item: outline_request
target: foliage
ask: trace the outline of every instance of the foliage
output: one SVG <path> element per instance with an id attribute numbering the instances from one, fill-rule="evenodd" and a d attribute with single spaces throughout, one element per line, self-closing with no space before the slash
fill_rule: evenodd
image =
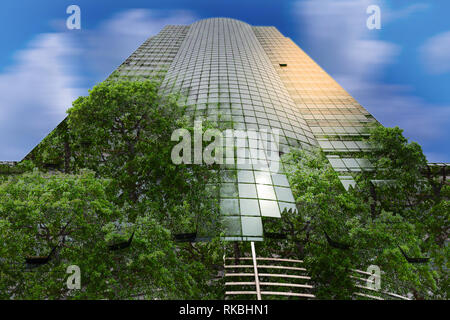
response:
<path id="1" fill-rule="evenodd" d="M 158 91 L 159 83 L 150 81 L 133 82 L 117 79 L 94 86 L 88 97 L 78 98 L 68 112 L 68 118 L 38 146 L 21 166 L 25 172 L 35 166 L 43 170 L 59 168 L 67 174 L 36 171 L 10 177 L 0 185 L 0 203 L 1 271 L 0 298 L 33 299 L 100 299 L 126 299 L 139 296 L 162 299 L 216 299 L 222 297 L 223 289 L 216 277 L 222 266 L 223 251 L 230 251 L 230 245 L 221 242 L 219 217 L 215 197 L 206 186 L 216 183 L 219 167 L 171 163 L 171 151 L 176 142 L 170 141 L 174 129 L 184 128 L 192 133 L 192 126 L 176 96 L 161 97 Z M 281 213 L 283 218 L 264 222 L 265 232 L 281 232 L 287 235 L 287 240 L 267 240 L 258 246 L 259 255 L 275 255 L 304 259 L 318 298 L 327 299 L 351 299 L 357 289 L 351 275 L 353 269 L 365 270 L 370 265 L 378 265 L 382 271 L 382 290 L 420 298 L 446 299 L 448 295 L 448 246 L 450 185 L 433 174 L 419 145 L 404 138 L 400 129 L 379 127 L 373 128 L 368 141 L 374 149 L 366 155 L 374 168 L 354 175 L 358 185 L 347 192 L 321 150 L 296 150 L 283 156 L 298 211 Z M 58 249 L 50 263 L 30 272 L 19 272 L 10 266 L 23 267 L 24 256 L 49 253 L 56 244 Z M 65 269 L 70 264 L 77 264 L 82 270 L 82 290 L 69 292 L 64 285 Z M 211 238 L 210 242 L 174 243 L 173 234 L 195 232 L 198 236 Z M 111 252 L 108 245 L 129 240 L 132 234 L 132 245 L 126 249 Z M 411 257 L 430 257 L 430 262 L 417 264 L 408 262 L 400 249 Z M 202 130 L 215 127 L 212 123 L 207 123 Z"/>
<path id="2" fill-rule="evenodd" d="M 88 97 L 81 97 L 75 101 L 63 123 L 36 148 L 28 158 L 43 171 L 50 169 L 49 173 L 58 168 L 76 175 L 56 174 L 60 181 L 81 179 L 77 174 L 83 174 L 85 167 L 93 171 L 89 179 L 108 182 L 102 186 L 101 199 L 115 213 L 104 220 L 93 210 L 83 222 L 81 218 L 76 221 L 79 225 L 70 230 L 86 230 L 81 233 L 69 234 L 73 247 L 59 249 L 57 258 L 38 270 L 52 275 L 47 282 L 35 272 L 34 281 L 27 280 L 27 284 L 41 283 L 40 289 L 17 287 L 16 298 L 43 298 L 58 299 L 67 297 L 95 299 L 99 298 L 122 299 L 145 295 L 149 298 L 184 298 L 199 299 L 220 297 L 222 292 L 217 290 L 217 281 L 211 282 L 221 265 L 223 245 L 219 239 L 220 226 L 216 204 L 206 185 L 214 182 L 215 176 L 212 166 L 173 165 L 170 157 L 173 144 L 171 137 L 173 130 L 180 128 L 193 130 L 184 114 L 184 108 L 176 103 L 177 96 L 161 97 L 158 92 L 159 83 L 151 81 L 133 82 L 118 79 L 99 84 L 92 89 Z M 40 178 L 24 176 L 8 182 L 4 188 L 22 188 L 24 192 L 22 202 L 29 196 L 28 204 L 33 212 L 46 215 L 41 220 L 60 227 L 63 222 L 61 217 L 55 216 L 21 187 L 29 184 L 30 190 L 46 184 L 48 178 L 55 190 L 54 195 L 49 186 L 47 191 L 54 196 L 50 201 L 63 213 L 72 205 L 59 209 L 59 201 L 63 201 L 65 194 L 57 191 L 61 189 L 51 175 L 45 177 L 36 173 Z M 8 230 L 8 246 L 17 242 L 20 246 L 48 251 L 56 240 L 54 232 L 47 243 L 22 243 L 19 236 L 25 230 L 30 231 L 29 238 L 36 234 L 32 217 L 22 221 L 28 229 L 17 228 L 9 223 L 4 226 L 5 230 L 15 229 L 14 237 Z M 61 273 L 66 266 L 66 261 L 80 266 L 84 277 L 82 290 L 62 293 L 55 289 L 62 290 Z M 173 234 L 182 232 L 197 232 L 199 236 L 212 238 L 211 243 L 180 244 L 173 241 Z M 108 244 L 126 241 L 134 233 L 131 247 L 117 252 L 108 250 Z M 68 189 L 70 197 L 88 206 L 92 195 L 81 192 L 71 194 Z M 10 251 L 10 262 L 23 264 L 23 254 L 15 255 Z M 17 275 L 10 278 L 8 288 L 18 280 Z M 5 216 L 12 207 L 4 209 Z M 206 124 L 204 130 L 212 126 Z"/>
<path id="3" fill-rule="evenodd" d="M 287 234 L 287 240 L 279 241 L 271 240 L 264 249 L 268 255 L 273 247 L 280 247 L 282 255 L 304 259 L 308 270 L 311 275 L 317 297 L 324 299 L 349 299 L 357 289 L 351 276 L 353 269 L 365 270 L 370 265 L 378 265 L 382 272 L 382 290 L 422 298 L 445 299 L 448 295 L 448 248 L 445 244 L 449 229 L 449 186 L 431 175 L 424 179 L 423 171 L 428 167 L 419 145 L 406 141 L 399 128 L 385 128 L 380 126 L 373 129 L 369 141 L 375 149 L 367 157 L 374 165 L 374 170 L 364 171 L 356 175 L 357 187 L 345 191 L 336 173 L 328 162 L 323 152 L 318 150 L 292 152 L 283 158 L 288 168 L 288 175 L 297 205 L 297 212 L 284 212 L 279 222 L 268 226 Z M 430 263 L 410 264 L 402 254 L 399 247 L 410 257 L 430 257 Z"/>
<path id="4" fill-rule="evenodd" d="M 94 172 L 84 171 L 80 175 L 45 174 L 37 171 L 12 178 L 0 186 L 0 222 L 1 254 L 0 274 L 2 280 L 0 286 L 0 298 L 31 299 L 122 299 L 145 294 L 147 298 L 174 298 L 201 297 L 198 288 L 198 272 L 206 272 L 201 266 L 185 264 L 182 256 L 177 254 L 175 244 L 172 240 L 170 231 L 161 226 L 150 214 L 140 216 L 133 225 L 128 224 L 120 208 L 108 199 L 106 190 L 111 181 L 95 178 Z M 78 265 L 81 270 L 81 290 L 67 290 L 65 269 L 70 265 Z M 30 270 L 25 267 L 25 256 L 47 256 L 55 247 L 57 248 L 48 264 Z M 129 238 L 133 230 L 135 234 L 131 247 L 117 251 L 109 250 L 108 245 Z"/>

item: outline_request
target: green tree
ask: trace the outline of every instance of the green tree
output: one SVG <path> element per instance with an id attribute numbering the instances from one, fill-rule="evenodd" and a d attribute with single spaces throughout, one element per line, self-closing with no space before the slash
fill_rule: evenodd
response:
<path id="1" fill-rule="evenodd" d="M 175 129 L 184 128 L 191 132 L 193 128 L 184 112 L 184 107 L 177 104 L 177 96 L 161 97 L 158 92 L 159 83 L 152 81 L 131 82 L 119 79 L 96 85 L 87 97 L 81 97 L 75 101 L 66 118 L 28 157 L 35 165 L 44 170 L 52 168 L 78 173 L 87 168 L 93 171 L 98 179 L 109 181 L 104 190 L 108 200 L 119 212 L 113 218 L 103 225 L 99 233 L 104 235 L 103 247 L 97 252 L 82 250 L 73 256 L 74 261 L 82 257 L 93 262 L 83 268 L 88 275 L 93 274 L 91 291 L 72 293 L 83 298 L 128 298 L 148 292 L 150 298 L 190 298 L 201 299 L 220 297 L 222 293 L 212 280 L 222 265 L 222 244 L 219 237 L 220 227 L 217 206 L 214 195 L 208 186 L 215 183 L 215 166 L 174 165 L 171 160 L 171 151 L 176 142 L 171 141 L 171 134 Z M 133 233 L 134 237 L 131 248 L 115 254 L 113 269 L 107 262 L 100 273 L 97 268 L 97 258 L 104 259 L 106 243 L 128 240 Z M 197 232 L 198 236 L 210 238 L 211 242 L 189 243 L 176 243 L 173 239 L 174 233 Z M 210 129 L 213 125 L 207 123 L 202 130 Z"/>
<path id="2" fill-rule="evenodd" d="M 77 175 L 53 174 L 51 175 L 36 171 L 19 176 L 12 177 L 0 186 L 0 260 L 0 299 L 126 299 L 141 296 L 151 299 L 184 298 L 210 298 L 214 288 L 204 288 L 212 276 L 205 261 L 189 260 L 183 254 L 179 254 L 170 232 L 158 223 L 151 213 L 140 216 L 131 224 L 118 206 L 108 199 L 107 190 L 111 181 L 96 178 L 94 172 L 84 171 Z M 70 265 L 78 265 L 81 270 L 81 290 L 69 290 L 66 285 L 66 268 Z M 24 262 L 26 258 L 32 256 L 46 256 L 51 253 L 51 260 L 46 264 L 32 268 Z M 110 246 L 127 240 L 134 233 L 132 245 L 121 250 L 111 250 Z M 212 261 L 216 258 L 211 256 L 208 260 Z"/>
<path id="3" fill-rule="evenodd" d="M 353 269 L 365 270 L 371 264 L 379 265 L 382 272 L 382 290 L 405 295 L 413 294 L 415 298 L 446 298 L 448 294 L 448 249 L 445 245 L 449 229 L 449 186 L 427 172 L 427 162 L 417 143 L 409 143 L 399 128 L 385 128 L 380 126 L 372 129 L 369 142 L 375 149 L 366 156 L 374 167 L 355 176 L 357 187 L 345 190 L 323 152 L 319 150 L 295 151 L 284 156 L 289 178 L 297 204 L 298 212 L 284 212 L 280 221 L 266 225 L 267 230 L 280 230 L 287 234 L 287 240 L 282 241 L 270 240 L 264 248 L 268 254 L 273 253 L 273 247 L 280 247 L 282 255 L 303 258 L 311 275 L 317 297 L 327 299 L 348 299 L 354 297 L 353 293 L 360 290 L 354 286 L 355 282 L 351 277 Z M 428 263 L 409 263 L 399 248 L 409 257 L 431 257 Z"/>

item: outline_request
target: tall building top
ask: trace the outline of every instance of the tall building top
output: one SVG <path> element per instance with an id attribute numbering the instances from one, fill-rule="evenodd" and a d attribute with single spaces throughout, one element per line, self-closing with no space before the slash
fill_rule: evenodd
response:
<path id="1" fill-rule="evenodd" d="M 192 120 L 205 120 L 216 122 L 223 131 L 237 130 L 249 133 L 245 138 L 239 138 L 232 132 L 230 136 L 235 146 L 239 142 L 242 146 L 233 151 L 233 160 L 225 164 L 218 195 L 228 240 L 249 240 L 254 241 L 263 239 L 263 219 L 279 218 L 284 210 L 297 210 L 295 203 L 278 151 L 274 154 L 264 147 L 272 142 L 272 138 L 262 132 L 277 132 L 277 147 L 281 154 L 295 148 L 310 148 L 318 145 L 327 153 L 331 164 L 340 175 L 343 185 L 347 187 L 353 184 L 352 173 L 370 165 L 363 158 L 361 154 L 369 148 L 360 138 L 367 134 L 367 126 L 377 121 L 289 38 L 284 37 L 275 27 L 252 26 L 239 20 L 228 18 L 207 18 L 186 26 L 167 25 L 158 34 L 147 39 L 117 70 L 117 74 L 131 80 L 141 80 L 158 76 L 162 78 L 161 94 L 182 93 L 179 102 L 186 106 Z"/>
<path id="2" fill-rule="evenodd" d="M 377 121 L 289 38 L 284 37 L 274 26 L 252 26 L 242 21 L 229 18 L 210 18 L 197 21 L 188 26 L 167 26 L 158 34 L 145 42 L 118 70 L 120 74 L 137 80 L 165 70 L 161 89 L 164 94 L 181 93 L 180 103 L 186 105 L 193 119 L 218 122 L 222 129 L 247 130 L 279 130 L 279 148 L 282 154 L 293 148 L 308 148 L 318 145 L 327 153 L 331 164 L 340 174 L 343 185 L 347 188 L 354 183 L 352 173 L 370 165 L 361 156 L 369 147 L 360 138 L 367 134 L 367 126 Z M 244 148 L 236 153 L 236 163 L 226 166 L 219 197 L 229 240 L 262 240 L 263 232 L 262 218 L 278 218 L 283 210 L 296 210 L 294 199 L 281 164 L 279 172 L 273 172 L 266 166 L 254 163 L 240 165 L 237 160 L 255 156 L 260 147 L 252 145 L 252 140 L 248 139 Z M 262 160 L 269 161 L 266 154 Z"/>
<path id="3" fill-rule="evenodd" d="M 248 26 L 252 26 L 251 25 L 243 21 L 237 19 L 226 17 L 210 17 L 212 18 L 207 18 L 199 20 L 191 24 L 190 26 L 194 26 L 198 24 L 209 23 L 222 23 L 220 22 L 226 23 L 230 22 L 234 23 L 243 24 Z"/>

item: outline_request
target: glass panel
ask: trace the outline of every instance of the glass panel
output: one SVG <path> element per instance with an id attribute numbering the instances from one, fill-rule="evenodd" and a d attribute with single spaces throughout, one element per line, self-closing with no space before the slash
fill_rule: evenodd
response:
<path id="1" fill-rule="evenodd" d="M 221 214 L 228 215 L 239 215 L 239 211 L 238 200 L 236 199 L 223 199 L 222 198 L 220 207 L 221 213 Z"/>
<path id="2" fill-rule="evenodd" d="M 242 241 L 242 237 L 224 237 L 223 240 L 228 241 Z"/>
<path id="3" fill-rule="evenodd" d="M 261 237 L 243 237 L 243 240 L 246 241 L 262 241 L 265 240 Z"/>
<path id="4" fill-rule="evenodd" d="M 244 199 L 240 199 L 240 204 L 241 214 L 244 215 L 260 215 L 260 211 L 259 207 L 258 200 Z"/>
<path id="5" fill-rule="evenodd" d="M 252 165 L 249 159 L 239 158 L 237 158 L 237 169 L 242 170 L 252 170 Z"/>
<path id="6" fill-rule="evenodd" d="M 248 171 L 242 170 L 238 172 L 238 181 L 241 183 L 253 183 L 255 182 L 253 174 L 253 171 Z"/>
<path id="7" fill-rule="evenodd" d="M 258 183 L 257 187 L 258 197 L 262 199 L 267 199 L 276 200 L 276 198 L 273 186 L 269 185 L 259 185 Z"/>
<path id="8" fill-rule="evenodd" d="M 223 171 L 222 176 L 222 181 L 225 182 L 236 182 L 236 171 L 231 171 L 232 170 L 228 171 Z"/>
<path id="9" fill-rule="evenodd" d="M 239 184 L 239 197 L 244 198 L 257 198 L 256 189 L 254 184 Z"/>
<path id="10" fill-rule="evenodd" d="M 242 232 L 243 236 L 262 236 L 263 231 L 261 218 L 259 217 L 244 217 L 246 216 L 242 217 Z"/>
<path id="11" fill-rule="evenodd" d="M 266 172 L 259 171 L 255 171 L 254 173 L 255 175 L 255 179 L 256 183 L 261 184 L 272 184 L 272 182 L 270 174 Z"/>
<path id="12" fill-rule="evenodd" d="M 241 224 L 240 217 L 234 217 L 228 216 L 222 218 L 223 225 L 225 229 L 225 234 L 230 235 L 240 235 L 241 233 Z"/>
<path id="13" fill-rule="evenodd" d="M 279 201 L 294 202 L 295 202 L 292 192 L 290 188 L 276 187 L 275 188 L 276 194 Z"/>
<path id="14" fill-rule="evenodd" d="M 221 197 L 237 197 L 238 195 L 237 189 L 235 184 L 229 183 L 223 183 L 221 186 L 221 192 L 220 190 Z"/>
<path id="15" fill-rule="evenodd" d="M 336 159 L 330 158 L 328 159 L 333 168 L 345 168 L 345 166 L 343 162 L 339 159 Z"/>
<path id="16" fill-rule="evenodd" d="M 262 216 L 271 217 L 281 217 L 279 210 L 278 205 L 276 201 L 263 200 L 259 200 L 261 210 L 261 214 Z"/>
<path id="17" fill-rule="evenodd" d="M 289 183 L 287 177 L 285 175 L 279 174 L 272 174 L 272 176 L 273 184 L 276 185 L 282 186 L 289 187 Z"/>
<path id="18" fill-rule="evenodd" d="M 346 158 L 342 159 L 346 166 L 350 168 L 359 168 L 359 166 L 357 162 L 356 163 L 355 159 L 349 158 Z"/>

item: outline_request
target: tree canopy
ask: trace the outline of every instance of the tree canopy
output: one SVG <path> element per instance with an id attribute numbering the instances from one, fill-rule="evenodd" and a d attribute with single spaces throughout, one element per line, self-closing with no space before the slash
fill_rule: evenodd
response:
<path id="1" fill-rule="evenodd" d="M 224 292 L 218 272 L 223 268 L 223 253 L 231 254 L 233 246 L 220 240 L 221 229 L 215 184 L 220 168 L 214 165 L 174 164 L 171 160 L 171 152 L 176 142 L 170 141 L 173 131 L 181 128 L 193 132 L 192 122 L 177 96 L 160 96 L 158 82 L 114 80 L 95 85 L 87 97 L 79 97 L 68 111 L 68 117 L 8 176 L 1 176 L 0 184 L 0 299 L 127 299 L 141 297 L 152 299 L 221 299 Z M 372 164 L 371 168 L 354 174 L 356 186 L 346 191 L 324 153 L 318 149 L 292 151 L 282 157 L 296 202 L 297 211 L 282 212 L 282 218 L 264 222 L 264 232 L 286 233 L 286 239 L 267 239 L 257 245 L 258 255 L 273 255 L 303 259 L 311 276 L 316 297 L 324 299 L 350 299 L 358 289 L 351 275 L 354 269 L 366 270 L 369 265 L 378 265 L 382 273 L 382 290 L 421 298 L 448 299 L 448 247 L 450 186 L 445 180 L 437 178 L 428 165 L 419 145 L 404 138 L 401 129 L 378 126 L 371 130 L 368 140 L 373 149 L 364 155 Z M 65 286 L 66 269 L 71 264 L 81 268 L 81 290 L 70 290 Z M 174 235 L 190 233 L 209 242 L 175 242 Z M 37 267 L 25 263 L 30 256 L 49 257 L 49 262 Z M 215 127 L 215 123 L 205 123 L 202 130 Z M 233 248 L 239 253 L 237 242 Z"/>
<path id="2" fill-rule="evenodd" d="M 216 298 L 222 294 L 211 281 L 215 276 L 222 260 L 220 237 L 220 223 L 216 201 L 207 185 L 214 182 L 214 166 L 173 165 L 170 157 L 173 143 L 170 138 L 173 131 L 178 128 L 193 129 L 184 115 L 184 108 L 176 103 L 176 96 L 162 97 L 158 94 L 159 83 L 151 81 L 134 82 L 118 80 L 105 82 L 93 87 L 88 97 L 79 97 L 68 111 L 68 117 L 30 155 L 29 168 L 37 167 L 33 172 L 11 177 L 1 185 L 0 214 L 3 242 L 2 278 L 7 275 L 8 281 L 3 282 L 4 297 L 29 298 L 95 298 L 122 299 L 143 296 L 150 298 Z M 69 292 L 62 281 L 67 264 L 80 266 L 82 274 L 82 290 Z M 10 266 L 23 267 L 27 255 L 45 255 L 53 250 L 57 247 L 50 262 L 29 272 L 19 272 Z M 200 237 L 209 237 L 212 241 L 201 243 L 178 243 L 174 241 L 174 234 L 194 232 Z M 115 244 L 126 243 L 129 239 L 132 243 L 127 249 L 111 251 Z M 55 173 L 56 168 L 66 173 Z"/>
<path id="3" fill-rule="evenodd" d="M 374 151 L 365 155 L 375 168 L 355 174 L 356 186 L 346 191 L 322 150 L 294 151 L 283 158 L 289 169 L 288 176 L 297 204 L 297 212 L 284 212 L 279 222 L 267 228 L 281 229 L 288 236 L 277 244 L 271 239 L 265 248 L 270 253 L 272 247 L 282 248 L 283 255 L 304 259 L 308 270 L 311 274 L 317 297 L 327 299 L 348 299 L 358 290 L 351 276 L 354 269 L 366 270 L 369 265 L 378 265 L 381 270 L 382 290 L 417 298 L 447 299 L 448 295 L 448 247 L 445 242 L 449 232 L 449 184 L 435 176 L 424 174 L 428 169 L 425 157 L 419 145 L 404 138 L 400 129 L 379 126 L 371 130 L 369 141 Z M 413 257 L 421 257 L 421 263 L 411 262 Z"/>

